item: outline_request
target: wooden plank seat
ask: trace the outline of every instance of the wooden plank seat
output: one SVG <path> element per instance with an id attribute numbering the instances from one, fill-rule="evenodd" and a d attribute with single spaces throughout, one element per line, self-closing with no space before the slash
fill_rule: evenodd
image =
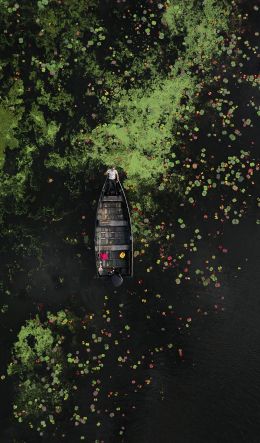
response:
<path id="1" fill-rule="evenodd" d="M 101 234 L 105 234 L 110 236 L 113 233 L 118 233 L 119 235 L 122 233 L 130 231 L 128 226 L 107 226 L 106 224 L 103 226 L 97 226 L 97 233 Z"/>
<path id="2" fill-rule="evenodd" d="M 113 267 L 116 268 L 126 267 L 127 263 L 127 261 L 126 260 L 118 259 L 113 259 L 109 260 L 109 259 L 103 263 L 103 268 L 109 268 Z"/>
<path id="3" fill-rule="evenodd" d="M 101 222 L 109 222 L 111 220 L 125 220 L 125 218 L 123 214 L 106 214 L 102 213 L 103 214 L 99 214 L 98 220 Z M 112 215 L 112 217 L 110 216 Z"/>
<path id="4" fill-rule="evenodd" d="M 131 246 L 126 244 L 118 245 L 118 244 L 116 245 L 106 245 L 96 246 L 95 249 L 97 252 L 100 248 L 100 251 L 109 251 L 130 250 L 131 248 Z"/>
<path id="5" fill-rule="evenodd" d="M 99 220 L 99 226 L 127 226 L 130 224 L 125 220 L 109 220 L 103 221 Z"/>
<path id="6" fill-rule="evenodd" d="M 121 201 L 119 202 L 123 201 L 123 199 L 121 195 L 116 196 L 112 196 L 113 195 L 109 196 L 104 196 L 103 199 L 104 203 L 106 201 Z"/>
<path id="7" fill-rule="evenodd" d="M 124 238 L 114 238 L 110 240 L 109 238 L 101 239 L 99 243 L 100 247 L 115 245 L 124 245 L 128 242 L 129 238 L 129 236 L 124 236 Z"/>

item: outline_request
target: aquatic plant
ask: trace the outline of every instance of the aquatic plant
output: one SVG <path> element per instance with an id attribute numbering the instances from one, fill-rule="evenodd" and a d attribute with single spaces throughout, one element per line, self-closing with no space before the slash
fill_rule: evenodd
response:
<path id="1" fill-rule="evenodd" d="M 107 7 L 116 25 L 112 36 L 109 32 L 107 9 L 100 9 L 95 1 L 64 1 L 57 6 L 55 1 L 44 1 L 27 5 L 4 1 L 1 19 L 2 34 L 0 44 L 4 56 L 2 62 L 2 92 L 6 97 L 3 110 L 1 146 L 2 164 L 6 148 L 15 148 L 15 155 L 6 158 L 6 168 L 1 172 L 3 185 L 0 190 L 2 202 L 8 197 L 14 212 L 21 211 L 25 195 L 30 193 L 30 182 L 41 188 L 40 178 L 50 170 L 56 170 L 73 196 L 78 196 L 80 191 L 78 185 L 86 171 L 104 167 L 113 160 L 127 177 L 126 186 L 133 190 L 133 198 L 140 199 L 140 183 L 155 186 L 166 172 L 175 167 L 170 154 L 179 153 L 180 127 L 193 125 L 192 118 L 206 72 L 210 69 L 212 58 L 220 55 L 223 35 L 230 25 L 231 6 L 223 0 L 217 3 L 211 0 L 195 5 L 193 0 L 180 1 L 161 4 L 126 5 L 122 7 L 112 5 Z M 172 174 L 173 189 L 179 187 L 179 176 Z M 28 145 L 34 151 L 28 168 Z M 122 26 L 122 19 L 127 25 L 127 35 Z M 42 172 L 40 177 L 35 176 L 40 167 Z M 24 204 L 24 213 L 28 212 L 29 206 Z M 7 48 L 11 48 L 15 55 L 11 56 Z M 10 89 L 10 76 L 14 82 Z"/>
<path id="2" fill-rule="evenodd" d="M 54 417 L 62 411 L 63 405 L 69 397 L 71 392 L 71 385 L 66 378 L 68 371 L 68 367 L 62 346 L 65 339 L 66 328 L 71 330 L 71 321 L 76 317 L 65 311 L 59 311 L 56 315 L 52 314 L 47 314 L 47 320 L 45 323 L 40 321 L 39 316 L 27 321 L 18 334 L 17 340 L 13 347 L 12 354 L 12 359 L 8 366 L 7 371 L 9 376 L 15 377 L 16 383 L 16 396 L 13 407 L 15 418 L 20 422 L 25 421 L 30 424 L 30 428 L 37 427 L 39 432 L 48 425 L 54 425 L 55 421 Z"/>

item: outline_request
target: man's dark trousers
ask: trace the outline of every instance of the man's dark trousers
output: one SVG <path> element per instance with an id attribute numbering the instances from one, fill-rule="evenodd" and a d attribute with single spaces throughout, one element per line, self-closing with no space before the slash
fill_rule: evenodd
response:
<path id="1" fill-rule="evenodd" d="M 110 195 L 111 193 L 111 192 L 115 194 L 117 194 L 116 180 L 112 179 L 109 179 L 108 182 L 108 191 Z"/>

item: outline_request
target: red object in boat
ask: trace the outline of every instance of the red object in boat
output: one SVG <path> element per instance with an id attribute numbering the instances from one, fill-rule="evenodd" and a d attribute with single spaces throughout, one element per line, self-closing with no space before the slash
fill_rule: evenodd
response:
<path id="1" fill-rule="evenodd" d="M 108 260 L 108 254 L 106 253 L 101 252 L 100 255 L 100 259 L 103 260 Z"/>

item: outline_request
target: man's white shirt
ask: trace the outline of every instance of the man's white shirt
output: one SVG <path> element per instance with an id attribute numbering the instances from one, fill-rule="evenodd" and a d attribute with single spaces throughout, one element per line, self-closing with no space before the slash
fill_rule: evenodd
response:
<path id="1" fill-rule="evenodd" d="M 108 177 L 109 179 L 114 180 L 116 179 L 117 174 L 117 170 L 115 169 L 108 169 L 107 171 Z"/>

